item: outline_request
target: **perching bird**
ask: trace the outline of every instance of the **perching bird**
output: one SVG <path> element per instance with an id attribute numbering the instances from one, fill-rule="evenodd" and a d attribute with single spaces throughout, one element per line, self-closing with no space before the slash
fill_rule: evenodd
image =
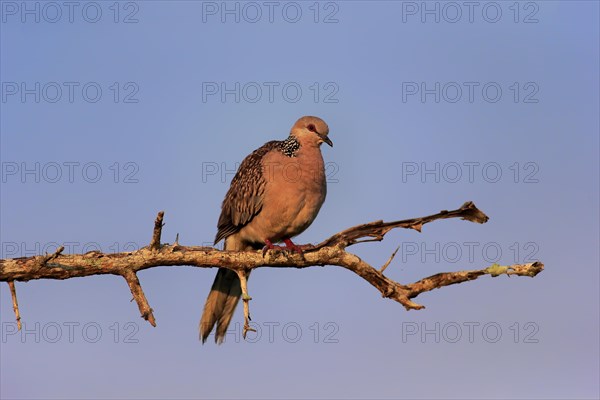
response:
<path id="1" fill-rule="evenodd" d="M 315 219 L 326 197 L 326 176 L 320 146 L 323 142 L 333 147 L 332 141 L 328 137 L 329 127 L 322 119 L 312 116 L 304 116 L 295 123 L 288 138 L 282 141 L 269 141 L 245 158 L 233 179 L 223 202 L 215 242 L 225 239 L 224 250 L 241 251 L 275 248 L 274 243 L 283 241 L 288 249 L 302 253 L 301 247 L 294 244 L 290 239 L 303 232 Z M 241 294 L 240 282 L 236 272 L 220 267 L 206 301 L 200 323 L 200 336 L 204 344 L 216 322 L 215 342 L 222 343 Z"/>

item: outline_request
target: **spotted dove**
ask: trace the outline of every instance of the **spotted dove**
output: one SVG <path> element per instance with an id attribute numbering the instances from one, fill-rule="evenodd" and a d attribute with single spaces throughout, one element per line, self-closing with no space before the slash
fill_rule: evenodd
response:
<path id="1" fill-rule="evenodd" d="M 291 238 L 303 232 L 315 219 L 326 196 L 326 177 L 320 146 L 323 142 L 333 147 L 332 141 L 328 137 L 329 127 L 322 119 L 312 116 L 304 116 L 295 123 L 288 138 L 282 141 L 269 141 L 245 158 L 233 179 L 222 204 L 215 244 L 224 239 L 224 249 L 229 251 L 266 250 L 278 247 L 272 244 L 283 241 L 288 249 L 301 253 L 303 249 L 292 242 Z M 236 272 L 220 267 L 206 301 L 200 323 L 200 336 L 204 344 L 216 323 L 215 342 L 222 343 L 237 304 L 241 296 L 240 282 Z"/>

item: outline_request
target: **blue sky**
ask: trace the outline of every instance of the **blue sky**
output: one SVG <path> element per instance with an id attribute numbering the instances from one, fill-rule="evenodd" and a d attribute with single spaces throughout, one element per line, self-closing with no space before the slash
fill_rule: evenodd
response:
<path id="1" fill-rule="evenodd" d="M 6 259 L 53 250 L 58 242 L 74 253 L 91 250 L 122 251 L 147 245 L 156 211 L 165 210 L 164 241 L 193 245 L 212 243 L 222 200 L 237 165 L 245 155 L 268 140 L 285 138 L 297 117 L 316 114 L 328 122 L 335 147 L 323 149 L 329 179 L 327 200 L 314 224 L 296 240 L 314 243 L 350 226 L 379 219 L 404 219 L 456 208 L 469 199 L 491 217 L 485 226 L 450 219 L 425 226 L 423 232 L 393 231 L 383 241 L 349 248 L 374 265 L 382 265 L 399 244 L 402 249 L 385 273 L 403 283 L 439 272 L 541 260 L 547 268 L 536 279 L 497 277 L 437 290 L 417 298 L 427 309 L 408 312 L 347 271 L 334 267 L 293 270 L 255 270 L 249 283 L 253 319 L 262 335 L 241 341 L 242 314 L 238 309 L 226 345 L 199 344 L 197 322 L 215 271 L 186 267 L 154 268 L 138 275 L 159 324 L 155 329 L 141 319 L 124 280 L 111 276 L 16 283 L 25 332 L 17 333 L 7 284 L 0 285 L 0 394 L 1 398 L 596 398 L 599 394 L 599 5 L 595 1 L 477 2 L 470 8 L 462 2 L 343 1 L 333 2 L 202 2 L 198 1 L 72 2 L 1 2 L 0 55 L 1 256 Z"/>

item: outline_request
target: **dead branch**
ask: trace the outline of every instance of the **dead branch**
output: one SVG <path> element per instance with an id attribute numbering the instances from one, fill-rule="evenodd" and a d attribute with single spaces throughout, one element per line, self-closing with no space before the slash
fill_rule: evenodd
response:
<path id="1" fill-rule="evenodd" d="M 20 314 L 18 304 L 16 292 L 16 288 L 14 282 L 15 281 L 9 281 L 8 283 L 11 294 L 13 306 L 13 308 L 15 315 L 17 323 L 18 330 L 21 330 L 22 327 Z"/>
<path id="2" fill-rule="evenodd" d="M 124 270 L 123 276 L 127 282 L 129 286 L 134 299 L 138 305 L 142 318 L 148 321 L 151 325 L 155 327 L 156 325 L 155 319 L 153 315 L 152 310 L 149 305 L 137 276 L 134 271 L 128 270 Z"/>
<path id="3" fill-rule="evenodd" d="M 385 270 L 393 260 L 394 258 L 401 246 L 398 246 L 394 252 L 392 253 L 390 257 L 382 267 L 381 267 L 380 271 L 382 274 Z"/>
<path id="4" fill-rule="evenodd" d="M 149 248 L 153 250 L 158 250 L 160 247 L 160 243 L 163 224 L 164 211 L 159 211 L 158 214 L 154 224 L 154 227 L 152 239 L 149 245 Z"/>
<path id="5" fill-rule="evenodd" d="M 340 245 L 346 247 L 359 242 L 358 239 L 368 237 L 373 238 L 364 241 L 381 241 L 386 233 L 395 228 L 399 228 L 414 229 L 420 232 L 424 224 L 440 219 L 457 218 L 483 224 L 490 219 L 475 206 L 473 202 L 465 202 L 459 209 L 450 211 L 443 210 L 438 213 L 424 217 L 390 222 L 384 222 L 381 220 L 353 227 L 338 233 L 316 246 L 318 248 L 327 246 Z"/>
<path id="6" fill-rule="evenodd" d="M 396 228 L 414 229 L 420 232 L 423 225 L 441 219 L 456 218 L 484 224 L 489 218 L 470 201 L 456 210 L 446 211 L 424 217 L 390 222 L 377 221 L 349 228 L 332 236 L 316 246 L 305 250 L 303 255 L 272 249 L 263 256 L 262 251 L 246 252 L 222 251 L 209 247 L 172 245 L 160 243 L 164 212 L 159 212 L 155 222 L 152 240 L 149 246 L 133 252 L 121 253 L 103 253 L 94 251 L 83 254 L 62 254 L 62 247 L 50 256 L 39 256 L 0 260 L 0 281 L 27 281 L 35 279 L 65 279 L 106 274 L 120 275 L 126 280 L 143 318 L 155 326 L 155 320 L 137 276 L 138 271 L 160 266 L 192 266 L 205 268 L 220 267 L 227 268 L 237 272 L 243 285 L 245 325 L 250 321 L 249 297 L 245 277 L 252 269 L 262 267 L 286 267 L 305 268 L 315 266 L 335 265 L 348 269 L 364 279 L 381 292 L 382 296 L 397 301 L 408 310 L 425 308 L 411 300 L 424 292 L 450 285 L 476 279 L 484 275 L 498 276 L 502 274 L 533 277 L 543 270 L 543 264 L 539 262 L 529 264 L 505 266 L 494 265 L 480 270 L 439 273 L 410 284 L 402 284 L 386 277 L 383 272 L 393 258 L 395 252 L 380 271 L 353 254 L 346 251 L 347 247 L 357 243 L 382 240 L 387 232 Z M 10 287 L 16 305 L 16 295 Z M 15 305 L 15 312 L 19 320 L 18 309 Z"/>

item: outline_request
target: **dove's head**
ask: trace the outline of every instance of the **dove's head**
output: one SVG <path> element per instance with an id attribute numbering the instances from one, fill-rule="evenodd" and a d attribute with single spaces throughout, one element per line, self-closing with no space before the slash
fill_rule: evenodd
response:
<path id="1" fill-rule="evenodd" d="M 333 147 L 332 141 L 328 138 L 329 130 L 328 125 L 320 118 L 313 116 L 305 116 L 296 121 L 296 122 L 292 128 L 290 135 L 294 137 L 302 144 L 306 144 L 318 146 L 322 143 L 327 143 L 328 145 Z"/>

